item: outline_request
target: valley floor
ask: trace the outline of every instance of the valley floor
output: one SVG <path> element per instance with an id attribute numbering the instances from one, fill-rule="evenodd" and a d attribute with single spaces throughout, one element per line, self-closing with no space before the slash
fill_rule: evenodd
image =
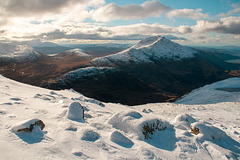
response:
<path id="1" fill-rule="evenodd" d="M 109 103 L 103 104 L 96 100 L 88 98 L 72 90 L 54 91 L 22 84 L 0 76 L 0 159 L 22 159 L 26 160 L 39 159 L 110 159 L 213 159 L 240 159 L 240 102 L 227 102 L 208 104 L 187 105 L 172 103 L 156 103 L 130 107 L 124 105 Z M 43 131 L 35 129 L 31 133 L 21 132 L 14 133 L 14 127 L 21 126 L 23 122 L 33 118 L 37 118 L 43 121 L 46 126 Z M 79 102 L 83 107 L 85 111 L 85 120 L 73 120 L 66 117 L 69 112 L 69 105 L 73 102 Z M 146 124 L 155 124 L 153 134 L 147 134 L 147 138 L 143 135 Z M 197 135 L 191 133 L 190 126 L 199 128 L 200 133 Z"/>

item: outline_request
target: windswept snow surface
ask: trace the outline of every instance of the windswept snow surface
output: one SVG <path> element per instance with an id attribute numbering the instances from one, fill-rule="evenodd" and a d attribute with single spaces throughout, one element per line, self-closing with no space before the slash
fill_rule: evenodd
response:
<path id="1" fill-rule="evenodd" d="M 133 62 L 138 63 L 147 62 L 151 62 L 154 60 L 158 60 L 160 59 L 177 61 L 185 58 L 189 58 L 194 57 L 194 53 L 198 53 L 197 52 L 190 48 L 182 46 L 167 39 L 163 37 L 157 36 L 153 36 L 155 37 L 150 37 L 142 40 L 138 43 L 131 47 L 123 51 L 116 54 L 111 55 L 99 58 L 92 60 L 91 64 L 97 64 L 99 65 L 108 63 L 109 64 L 110 64 L 117 61 L 126 63 Z"/>
<path id="2" fill-rule="evenodd" d="M 11 59 L 18 60 L 23 60 L 28 59 L 33 60 L 37 59 L 40 54 L 31 47 L 27 45 L 19 45 L 7 44 L 4 43 L 0 44 L 0 59 L 9 60 L 13 60 Z"/>
<path id="3" fill-rule="evenodd" d="M 54 91 L 19 83 L 1 76 L 0 78 L 0 159 L 22 159 L 26 160 L 41 159 L 54 159 L 59 160 L 72 159 L 160 159 L 229 159 L 240 159 L 240 111 L 239 102 L 227 102 L 205 105 L 187 105 L 171 103 L 157 103 L 131 107 L 118 104 L 106 103 L 101 103 L 96 100 L 88 98 L 72 90 Z M 84 121 L 73 120 L 68 118 L 69 106 L 77 102 L 80 103 L 84 110 Z M 41 131 L 38 127 L 34 128 L 32 132 L 14 132 L 15 127 L 24 126 L 32 119 L 42 120 L 46 127 Z M 190 134 L 190 125 L 198 127 L 200 131 L 199 135 Z M 143 130 L 147 134 L 148 139 L 144 138 Z"/>
<path id="4" fill-rule="evenodd" d="M 189 94 L 185 95 L 175 103 L 188 104 L 210 104 L 222 102 L 240 102 L 240 78 L 236 78 L 238 77 L 234 78 L 231 78 L 221 81 L 208 85 L 205 86 L 192 91 Z"/>

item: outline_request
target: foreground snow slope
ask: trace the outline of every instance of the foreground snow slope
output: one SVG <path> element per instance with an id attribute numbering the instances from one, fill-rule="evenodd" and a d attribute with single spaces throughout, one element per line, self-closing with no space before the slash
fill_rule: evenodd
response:
<path id="1" fill-rule="evenodd" d="M 188 105 L 168 103 L 150 104 L 132 107 L 109 103 L 103 104 L 96 100 L 85 97 L 80 94 L 70 90 L 58 91 L 53 91 L 35 87 L 19 83 L 0 76 L 0 149 L 1 159 L 22 159 L 26 160 L 39 159 L 127 159 L 240 159 L 240 144 L 239 140 L 240 128 L 240 113 L 239 102 L 228 102 L 205 105 Z M 45 124 L 45 128 L 41 131 L 36 128 L 30 133 L 20 132 L 16 132 L 16 128 L 24 126 L 32 121 L 32 119 L 42 120 Z M 72 102 L 79 102 L 83 107 L 85 116 L 84 120 L 74 120 L 68 118 L 70 104 L 75 107 L 79 106 Z M 200 133 L 196 135 L 190 133 L 190 125 L 200 128 Z M 150 125 L 155 125 L 151 135 L 149 131 Z"/>

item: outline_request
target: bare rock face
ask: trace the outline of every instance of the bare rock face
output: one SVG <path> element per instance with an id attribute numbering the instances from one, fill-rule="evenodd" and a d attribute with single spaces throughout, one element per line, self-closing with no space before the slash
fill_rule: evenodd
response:
<path id="1" fill-rule="evenodd" d="M 66 116 L 68 119 L 80 121 L 84 121 L 84 109 L 80 103 L 78 102 L 75 102 L 71 103 L 69 107 L 67 112 L 67 116 Z"/>
<path id="2" fill-rule="evenodd" d="M 40 128 L 42 130 L 44 129 L 45 125 L 42 120 L 38 119 L 31 119 L 20 123 L 16 125 L 12 128 L 12 131 L 16 133 L 19 132 L 32 132 L 33 130 L 36 126 Z"/>

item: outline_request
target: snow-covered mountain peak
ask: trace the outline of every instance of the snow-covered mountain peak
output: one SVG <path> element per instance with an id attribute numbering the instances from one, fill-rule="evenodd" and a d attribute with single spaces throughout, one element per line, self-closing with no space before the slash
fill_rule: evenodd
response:
<path id="1" fill-rule="evenodd" d="M 133 62 L 138 63 L 150 63 L 157 60 L 171 60 L 176 61 L 181 60 L 185 58 L 190 58 L 194 57 L 194 53 L 196 53 L 197 52 L 192 49 L 187 47 L 182 46 L 163 37 L 157 36 L 153 36 L 155 37 L 150 37 L 142 40 L 133 46 L 121 52 L 111 55 L 99 58 L 94 59 L 90 64 L 94 64 L 99 65 L 103 64 L 104 65 L 116 62 L 127 63 Z"/>
<path id="2" fill-rule="evenodd" d="M 169 40 L 163 37 L 158 36 L 154 36 L 152 37 L 146 38 L 142 40 L 133 46 L 132 48 L 138 49 L 151 46 L 157 43 L 158 42 L 162 41 L 163 43 L 163 41 L 170 42 Z"/>
<path id="3" fill-rule="evenodd" d="M 33 48 L 27 45 L 21 45 L 5 44 L 0 44 L 0 51 L 1 55 L 5 55 L 14 54 L 14 55 L 24 53 L 28 53 L 33 51 Z"/>
<path id="4" fill-rule="evenodd" d="M 30 59 L 35 59 L 41 54 L 37 52 L 33 49 L 33 48 L 27 45 L 20 45 L 8 44 L 2 43 L 4 44 L 0 44 L 0 58 L 8 60 L 9 59 L 24 60 L 25 58 Z"/>

